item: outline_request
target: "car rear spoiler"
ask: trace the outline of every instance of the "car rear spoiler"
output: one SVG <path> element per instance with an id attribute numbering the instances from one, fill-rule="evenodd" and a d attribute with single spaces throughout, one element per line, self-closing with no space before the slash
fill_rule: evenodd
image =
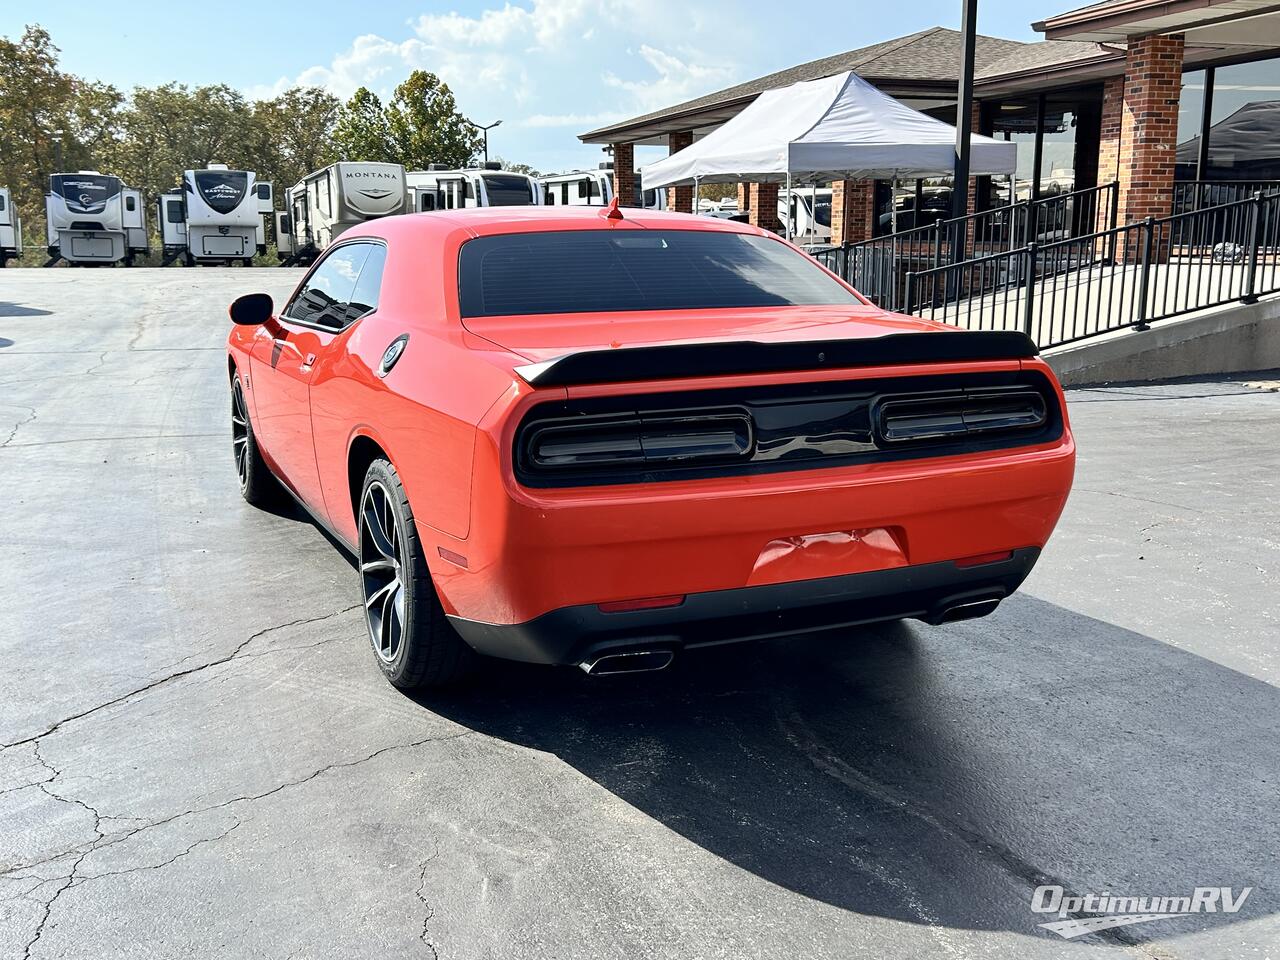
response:
<path id="1" fill-rule="evenodd" d="M 589 351 L 565 355 L 548 361 L 515 367 L 517 373 L 532 386 L 545 387 L 785 371 L 927 363 L 1026 359 L 1038 355 L 1036 344 L 1024 333 L 1009 331 L 941 331 L 892 334 L 874 338 L 774 343 L 751 341 L 681 344 Z"/>

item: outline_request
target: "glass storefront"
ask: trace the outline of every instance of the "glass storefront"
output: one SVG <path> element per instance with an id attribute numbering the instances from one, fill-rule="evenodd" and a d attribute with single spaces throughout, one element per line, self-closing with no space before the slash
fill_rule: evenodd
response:
<path id="1" fill-rule="evenodd" d="M 1184 74 L 1179 119 L 1176 175 L 1179 180 L 1259 181 L 1280 180 L 1280 58 L 1188 71 Z M 1207 146 L 1201 147 L 1201 132 L 1207 106 L 1209 125 Z"/>

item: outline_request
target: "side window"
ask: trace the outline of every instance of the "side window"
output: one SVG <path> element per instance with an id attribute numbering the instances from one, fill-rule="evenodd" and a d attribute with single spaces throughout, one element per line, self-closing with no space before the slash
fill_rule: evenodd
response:
<path id="1" fill-rule="evenodd" d="M 185 220 L 184 213 L 184 204 L 182 200 L 172 199 L 165 202 L 165 217 L 167 222 L 172 223 L 181 223 Z"/>
<path id="2" fill-rule="evenodd" d="M 6 205 L 6 199 L 4 195 L 0 193 L 0 212 L 4 212 Z"/>
<path id="3" fill-rule="evenodd" d="M 432 211 L 436 209 L 436 197 L 434 192 L 423 192 L 420 195 L 420 211 Z"/>
<path id="4" fill-rule="evenodd" d="M 132 212 L 136 210 L 136 197 L 131 195 L 125 197 L 125 206 L 127 211 Z"/>
<path id="5" fill-rule="evenodd" d="M 347 323 L 353 322 L 378 308 L 381 282 L 388 248 L 381 244 L 367 244 L 369 251 L 352 294 L 349 305 Z"/>
<path id="6" fill-rule="evenodd" d="M 579 198 L 589 198 L 589 183 L 584 180 L 577 182 L 577 194 Z"/>
<path id="7" fill-rule="evenodd" d="M 351 322 L 350 309 L 357 282 L 373 245 L 366 243 L 351 243 L 338 246 L 321 259 L 286 309 L 285 318 L 297 321 L 340 331 Z"/>

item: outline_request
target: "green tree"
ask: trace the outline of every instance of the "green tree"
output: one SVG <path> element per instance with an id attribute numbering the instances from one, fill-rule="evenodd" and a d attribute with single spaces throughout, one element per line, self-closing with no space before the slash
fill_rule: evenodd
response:
<path id="1" fill-rule="evenodd" d="M 171 83 L 153 88 L 135 87 L 129 106 L 120 116 L 121 137 L 115 154 L 113 171 L 131 186 L 139 187 L 152 197 L 179 184 L 184 170 L 202 168 L 211 163 L 224 163 L 233 168 L 254 169 L 256 135 L 252 109 L 241 94 L 224 84 L 190 88 L 183 84 Z"/>
<path id="2" fill-rule="evenodd" d="M 500 165 L 502 169 L 516 173 L 520 173 L 537 178 L 543 175 L 539 170 L 525 163 L 509 162 L 499 156 L 492 158 Z"/>
<path id="3" fill-rule="evenodd" d="M 430 163 L 442 163 L 454 168 L 462 166 L 475 156 L 482 143 L 482 136 L 458 111 L 452 91 L 433 73 L 416 69 L 396 90 L 386 109 L 387 128 L 396 160 L 410 169 L 420 170 Z"/>
<path id="4" fill-rule="evenodd" d="M 118 140 L 120 93 L 109 85 L 90 82 L 62 71 L 58 64 L 59 51 L 44 28 L 30 24 L 17 41 L 0 37 L 0 183 L 11 188 L 30 243 L 43 237 L 43 199 L 49 175 L 57 171 L 59 152 L 64 171 L 103 166 Z"/>
<path id="5" fill-rule="evenodd" d="M 360 87 L 339 111 L 333 136 L 336 153 L 342 160 L 378 162 L 400 162 L 391 140 L 387 114 L 379 98 L 365 87 Z"/>
<path id="6" fill-rule="evenodd" d="M 330 93 L 315 87 L 291 88 L 272 100 L 260 101 L 253 105 L 252 118 L 255 129 L 255 168 L 260 179 L 273 181 L 277 190 L 282 190 L 298 182 L 307 174 L 328 165 L 339 157 L 334 142 L 335 127 L 341 107 L 340 101 Z"/>

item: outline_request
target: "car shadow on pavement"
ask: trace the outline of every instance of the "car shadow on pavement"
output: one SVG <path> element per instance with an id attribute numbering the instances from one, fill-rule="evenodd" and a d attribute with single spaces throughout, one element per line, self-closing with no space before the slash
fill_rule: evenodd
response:
<path id="1" fill-rule="evenodd" d="M 1113 942 L 1130 943 L 1232 920 L 1254 920 L 1273 912 L 1277 883 L 1276 773 L 1280 768 L 1280 690 L 1146 636 L 1019 594 L 991 618 L 936 629 L 913 623 L 691 652 L 664 673 L 592 679 L 574 670 L 492 663 L 466 692 L 419 697 L 423 706 L 485 734 L 551 754 L 693 843 L 774 884 L 844 909 L 920 923 L 1045 935 L 1034 925 L 1057 917 L 1032 914 L 1028 903 L 1037 884 L 1057 884 L 1080 894 L 1189 896 L 1195 886 L 1255 887 L 1241 913 L 1167 921 L 1103 934 Z"/>
<path id="2" fill-rule="evenodd" d="M 11 302 L 0 301 L 0 317 L 20 317 L 49 316 L 53 314 L 53 311 L 25 306 Z"/>

